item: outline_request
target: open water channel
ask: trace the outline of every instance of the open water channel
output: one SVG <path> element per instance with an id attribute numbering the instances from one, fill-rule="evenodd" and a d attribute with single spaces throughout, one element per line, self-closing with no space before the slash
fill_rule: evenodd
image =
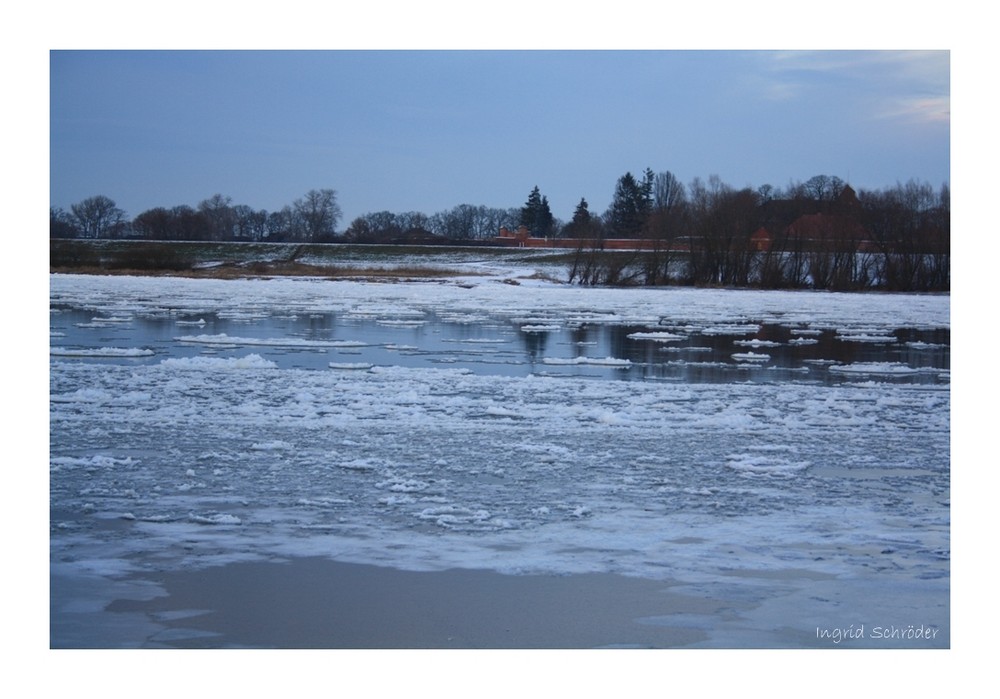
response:
<path id="1" fill-rule="evenodd" d="M 733 324 L 703 328 L 662 320 L 658 326 L 582 323 L 569 327 L 485 319 L 479 323 L 452 320 L 432 312 L 421 312 L 410 318 L 375 318 L 344 314 L 267 315 L 232 318 L 213 312 L 187 317 L 146 315 L 133 317 L 99 316 L 88 310 L 55 307 L 51 325 L 52 353 L 62 361 L 156 363 L 168 358 L 201 356 L 238 357 L 250 350 L 286 369 L 366 369 L 378 366 L 431 367 L 456 366 L 480 374 L 511 376 L 586 376 L 624 380 L 654 379 L 696 383 L 749 381 L 837 383 L 873 379 L 910 383 L 948 383 L 950 372 L 950 329 L 905 328 L 847 332 L 772 324 Z"/>

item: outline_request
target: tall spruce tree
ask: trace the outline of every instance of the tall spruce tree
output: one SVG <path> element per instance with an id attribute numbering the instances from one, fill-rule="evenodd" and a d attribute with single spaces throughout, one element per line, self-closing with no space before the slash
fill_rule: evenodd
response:
<path id="1" fill-rule="evenodd" d="M 611 236 L 621 238 L 634 238 L 639 236 L 643 226 L 652 208 L 652 198 L 654 174 L 647 168 L 640 183 L 629 171 L 618 179 L 613 200 L 605 218 Z"/>
<path id="2" fill-rule="evenodd" d="M 576 238 L 587 237 L 593 228 L 592 217 L 589 210 L 589 206 L 585 198 L 581 199 L 575 210 L 571 222 L 564 227 L 564 235 L 567 237 Z"/>
<path id="3" fill-rule="evenodd" d="M 554 218 L 551 212 L 547 198 L 541 195 L 537 184 L 531 192 L 525 205 L 521 210 L 519 223 L 527 228 L 532 235 L 539 237 L 545 237 L 551 234 L 554 223 Z"/>

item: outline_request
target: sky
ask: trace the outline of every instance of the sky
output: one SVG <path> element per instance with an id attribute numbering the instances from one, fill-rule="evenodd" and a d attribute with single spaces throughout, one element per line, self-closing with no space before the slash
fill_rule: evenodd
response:
<path id="1" fill-rule="evenodd" d="M 313 189 L 334 189 L 342 210 L 341 231 L 356 217 L 375 211 L 436 213 L 463 204 L 520 208 L 537 185 L 556 217 L 568 222 L 582 197 L 594 214 L 606 211 L 622 174 L 670 171 L 684 183 L 714 175 L 733 187 L 785 186 L 821 174 L 840 177 L 856 188 L 886 188 L 913 178 L 937 188 L 950 181 L 950 51 L 580 50 L 235 50 L 87 50 L 55 50 L 50 53 L 50 205 L 66 209 L 91 195 L 107 195 L 131 217 L 153 207 L 192 206 L 218 193 L 257 209 L 278 210 Z"/>

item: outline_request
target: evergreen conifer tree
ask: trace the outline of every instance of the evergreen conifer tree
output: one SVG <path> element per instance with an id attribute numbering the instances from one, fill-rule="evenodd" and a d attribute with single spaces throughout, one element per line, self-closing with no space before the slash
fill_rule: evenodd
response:
<path id="1" fill-rule="evenodd" d="M 653 172 L 647 168 L 641 183 L 629 172 L 619 178 L 612 203 L 606 216 L 606 220 L 611 236 L 621 238 L 638 238 L 652 207 Z"/>
<path id="2" fill-rule="evenodd" d="M 564 235 L 568 237 L 577 238 L 587 237 L 592 227 L 592 217 L 589 211 L 589 207 L 585 197 L 581 199 L 575 210 L 571 222 L 564 228 Z"/>
<path id="3" fill-rule="evenodd" d="M 537 184 L 531 192 L 525 206 L 521 209 L 519 223 L 527 228 L 532 235 L 542 237 L 550 235 L 554 222 L 554 218 L 551 213 L 547 198 L 541 195 Z"/>

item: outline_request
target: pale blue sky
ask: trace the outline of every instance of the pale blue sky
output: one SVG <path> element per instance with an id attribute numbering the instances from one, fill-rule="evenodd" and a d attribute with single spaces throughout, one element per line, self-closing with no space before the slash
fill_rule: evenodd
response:
<path id="1" fill-rule="evenodd" d="M 617 178 L 626 172 L 670 170 L 684 182 L 713 175 L 734 186 L 786 185 L 819 174 L 836 175 L 859 188 L 882 188 L 913 178 L 938 186 L 950 180 L 950 89 L 949 52 L 774 51 L 304 51 L 55 51 L 50 59 L 51 205 L 65 208 L 91 195 L 107 194 L 132 217 L 154 206 L 192 205 L 218 192 L 257 209 L 277 210 L 314 188 L 335 188 L 344 214 L 340 231 L 355 217 L 375 210 L 436 212 L 461 204 L 516 207 L 537 184 L 557 217 L 568 220 L 582 196 L 598 214 L 609 205 Z"/>

